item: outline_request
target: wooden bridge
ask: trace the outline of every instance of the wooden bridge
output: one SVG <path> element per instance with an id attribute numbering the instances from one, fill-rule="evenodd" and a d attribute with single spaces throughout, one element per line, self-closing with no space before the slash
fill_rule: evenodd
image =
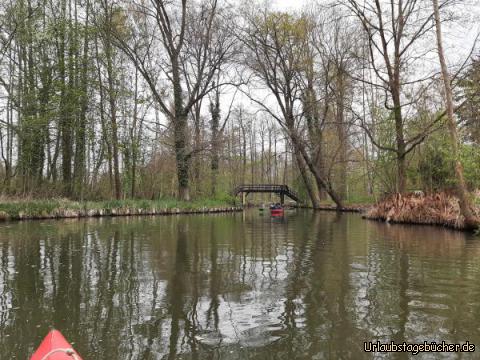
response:
<path id="1" fill-rule="evenodd" d="M 285 196 L 287 196 L 293 200 L 297 202 L 301 202 L 299 195 L 292 189 L 286 185 L 272 184 L 251 184 L 247 185 L 240 185 L 233 190 L 234 197 L 241 193 L 243 195 L 242 199 L 242 203 L 245 204 L 246 200 L 246 196 L 251 193 L 274 193 L 279 195 L 281 204 L 283 205 L 285 200 Z"/>

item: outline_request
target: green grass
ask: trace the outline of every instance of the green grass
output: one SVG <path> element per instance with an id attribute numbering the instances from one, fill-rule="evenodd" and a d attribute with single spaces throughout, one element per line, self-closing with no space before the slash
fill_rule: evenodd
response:
<path id="1" fill-rule="evenodd" d="M 171 199 L 148 200 L 142 199 L 109 200 L 101 201 L 91 201 L 81 202 L 64 199 L 46 199 L 44 200 L 0 200 L 0 218 L 7 218 L 16 219 L 24 217 L 32 218 L 47 217 L 56 214 L 60 215 L 69 211 L 103 210 L 108 214 L 114 209 L 139 209 L 146 210 L 157 209 L 155 210 L 164 209 L 196 210 L 225 207 L 232 207 L 234 202 L 227 199 L 199 199 L 188 202 Z"/>
<path id="2" fill-rule="evenodd" d="M 373 196 L 367 195 L 359 195 L 353 194 L 349 196 L 349 198 L 344 202 L 348 205 L 367 205 L 374 204 L 375 200 Z"/>

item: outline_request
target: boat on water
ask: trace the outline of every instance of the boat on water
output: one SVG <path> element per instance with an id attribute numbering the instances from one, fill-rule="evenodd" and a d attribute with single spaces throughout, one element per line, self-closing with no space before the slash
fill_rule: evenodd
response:
<path id="1" fill-rule="evenodd" d="M 278 204 L 271 205 L 270 208 L 270 212 L 272 216 L 283 216 L 284 214 L 284 209 L 282 205 L 277 203 Z"/>
<path id="2" fill-rule="evenodd" d="M 51 330 L 48 334 L 44 339 L 36 351 L 29 360 L 82 360 L 79 354 L 73 349 L 71 345 L 58 330 Z"/>

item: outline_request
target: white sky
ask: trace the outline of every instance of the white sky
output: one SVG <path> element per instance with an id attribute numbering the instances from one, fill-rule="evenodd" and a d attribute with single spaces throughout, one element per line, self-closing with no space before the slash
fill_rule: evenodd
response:
<path id="1" fill-rule="evenodd" d="M 444 43 L 446 50 L 446 56 L 450 64 L 454 65 L 463 63 L 470 52 L 476 37 L 480 32 L 480 4 L 480 0 L 464 0 L 462 5 L 456 7 L 457 11 L 455 21 L 450 26 L 446 24 L 443 29 Z M 315 3 L 324 3 L 329 0 L 271 0 L 274 8 L 284 11 L 290 11 L 301 10 L 305 5 Z M 473 54 L 478 54 L 479 45 L 477 42 L 477 51 Z M 426 2 L 431 0 L 422 0 Z"/>
<path id="2" fill-rule="evenodd" d="M 468 57 L 475 41 L 476 35 L 480 33 L 480 4 L 480 0 L 464 0 L 463 3 L 455 8 L 454 21 L 445 23 L 443 27 L 444 46 L 447 59 L 453 74 L 459 66 L 463 64 Z M 298 11 L 311 4 L 329 2 L 329 0 L 264 0 L 276 10 L 288 12 L 293 11 Z M 426 56 L 419 63 L 426 68 L 429 73 L 434 69 L 438 69 L 439 67 L 437 55 L 433 51 Z M 254 111 L 260 107 L 244 96 L 237 94 L 237 101 L 243 103 L 249 111 Z M 262 94 L 262 96 L 268 96 L 263 91 L 257 88 L 254 93 Z M 477 42 L 477 46 L 474 55 L 478 55 L 480 48 L 480 42 Z M 265 97 L 263 102 L 268 102 L 272 99 Z M 224 113 L 229 110 L 221 108 Z M 226 104 L 230 104 L 230 100 L 225 101 Z M 432 44 L 425 46 L 430 46 L 434 48 Z M 432 1 L 430 0 L 421 0 L 424 1 Z M 274 102 L 273 107 L 276 107 Z"/>
<path id="3" fill-rule="evenodd" d="M 274 6 L 279 9 L 286 11 L 294 9 L 301 9 L 303 5 L 307 3 L 309 1 L 305 0 L 274 0 Z"/>

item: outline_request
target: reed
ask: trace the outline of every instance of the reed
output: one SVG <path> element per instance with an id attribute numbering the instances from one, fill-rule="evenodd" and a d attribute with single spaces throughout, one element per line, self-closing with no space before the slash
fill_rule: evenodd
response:
<path id="1" fill-rule="evenodd" d="M 379 220 L 395 223 L 422 224 L 426 224 L 439 225 L 457 229 L 465 229 L 464 219 L 460 212 L 458 200 L 454 195 L 445 192 L 426 194 L 396 194 L 386 198 L 372 206 L 363 216 L 368 219 Z M 476 206 L 475 211 L 477 217 L 480 217 L 480 208 Z"/>

